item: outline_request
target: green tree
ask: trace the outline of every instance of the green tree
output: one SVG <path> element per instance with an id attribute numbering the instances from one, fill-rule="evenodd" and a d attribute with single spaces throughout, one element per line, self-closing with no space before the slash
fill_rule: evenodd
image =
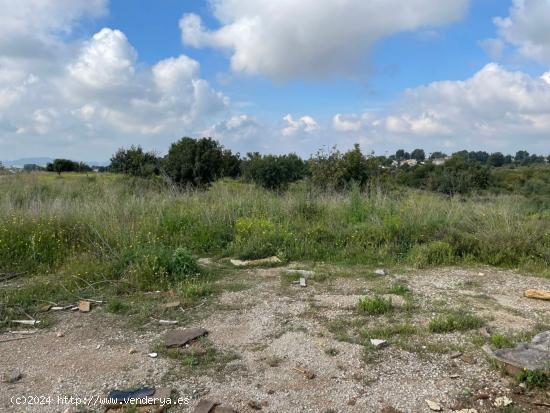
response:
<path id="1" fill-rule="evenodd" d="M 148 177 L 159 174 L 160 166 L 160 159 L 152 152 L 144 152 L 140 146 L 132 146 L 128 149 L 120 148 L 111 158 L 110 171 L 117 173 L 129 174 L 129 175 L 141 177 Z"/>
<path id="2" fill-rule="evenodd" d="M 423 149 L 416 149 L 412 151 L 411 155 L 411 159 L 414 159 L 418 161 L 419 162 L 423 162 L 426 158 L 425 153 Z"/>
<path id="3" fill-rule="evenodd" d="M 89 166 L 81 162 L 77 162 L 67 159 L 56 159 L 52 162 L 47 164 L 46 170 L 51 172 L 55 172 L 59 174 L 59 175 L 63 172 L 85 172 L 90 170 Z"/>
<path id="4" fill-rule="evenodd" d="M 237 165 L 239 161 L 238 156 L 232 154 L 230 150 L 225 150 L 218 142 L 210 138 L 203 138 L 196 140 L 188 137 L 184 137 L 177 142 L 171 145 L 168 154 L 165 159 L 165 169 L 169 177 L 175 182 L 182 185 L 188 185 L 200 187 L 206 186 L 212 182 L 224 176 L 235 176 L 238 172 Z"/>
<path id="5" fill-rule="evenodd" d="M 505 159 L 504 155 L 500 152 L 496 152 L 491 154 L 488 158 L 487 163 L 491 166 L 496 167 L 500 167 L 504 165 L 505 163 Z"/>

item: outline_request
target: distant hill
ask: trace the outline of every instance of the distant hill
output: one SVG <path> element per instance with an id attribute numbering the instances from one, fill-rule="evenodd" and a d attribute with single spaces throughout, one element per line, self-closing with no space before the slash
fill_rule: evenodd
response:
<path id="1" fill-rule="evenodd" d="M 34 164 L 45 167 L 46 165 L 54 160 L 53 158 L 45 157 L 39 157 L 35 158 L 22 158 L 14 160 L 8 160 L 2 161 L 3 165 L 8 167 L 12 167 L 21 168 L 26 164 Z M 91 166 L 108 166 L 110 162 L 102 161 L 83 161 L 87 164 Z"/>

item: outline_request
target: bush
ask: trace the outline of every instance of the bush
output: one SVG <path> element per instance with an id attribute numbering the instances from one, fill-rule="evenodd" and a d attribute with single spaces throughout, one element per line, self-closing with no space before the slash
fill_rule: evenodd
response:
<path id="1" fill-rule="evenodd" d="M 59 174 L 63 172 L 87 172 L 92 171 L 90 167 L 84 163 L 80 162 L 76 162 L 71 160 L 65 159 L 56 159 L 51 163 L 47 163 L 46 170 L 50 172 L 55 172 Z"/>
<path id="2" fill-rule="evenodd" d="M 129 254 L 126 258 L 127 266 L 125 272 L 125 277 L 134 289 L 145 291 L 147 290 L 173 287 L 176 283 L 187 280 L 200 274 L 200 269 L 197 263 L 187 251 L 183 248 L 178 248 L 173 252 L 167 248 L 158 246 L 150 248 L 140 248 Z"/>
<path id="3" fill-rule="evenodd" d="M 111 163 L 109 168 L 111 172 L 127 174 L 139 177 L 148 177 L 159 174 L 160 166 L 160 159 L 152 152 L 144 152 L 141 147 L 132 146 L 126 150 L 122 148 L 115 153 L 111 159 Z"/>
<path id="4" fill-rule="evenodd" d="M 423 244 L 414 246 L 409 254 L 410 260 L 416 268 L 426 268 L 431 266 L 446 265 L 453 264 L 455 260 L 454 248 L 446 242 L 437 241 L 427 244 Z"/>
<path id="5" fill-rule="evenodd" d="M 216 141 L 210 138 L 204 138 L 197 140 L 186 137 L 171 145 L 167 156 L 165 160 L 165 168 L 168 175 L 175 183 L 186 186 L 204 187 L 218 179 L 225 176 L 236 176 L 238 169 L 236 166 L 240 162 L 238 156 L 233 154 L 228 150 L 224 150 L 222 146 Z"/>
<path id="6" fill-rule="evenodd" d="M 265 188 L 273 190 L 286 189 L 290 183 L 298 181 L 304 178 L 307 170 L 305 162 L 301 158 L 294 154 L 278 156 L 272 155 L 263 156 L 258 153 L 249 153 L 247 158 L 243 163 L 243 175 L 247 180 L 255 183 Z"/>
<path id="7" fill-rule="evenodd" d="M 429 330 L 434 333 L 448 333 L 458 331 L 462 332 L 482 327 L 484 325 L 484 321 L 474 315 L 456 312 L 438 316 L 430 321 L 429 326 Z"/>
<path id="8" fill-rule="evenodd" d="M 318 151 L 316 155 L 310 159 L 308 164 L 312 182 L 316 186 L 323 189 L 341 190 L 349 187 L 354 183 L 358 184 L 360 187 L 364 187 L 372 176 L 378 173 L 378 162 L 376 158 L 372 157 L 367 159 L 362 153 L 359 145 L 357 143 L 353 149 L 343 154 L 334 147 L 328 152 L 322 151 Z"/>

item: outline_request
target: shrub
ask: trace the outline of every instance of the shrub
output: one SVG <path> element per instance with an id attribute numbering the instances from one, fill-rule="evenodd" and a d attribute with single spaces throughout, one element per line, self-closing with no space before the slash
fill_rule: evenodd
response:
<path id="1" fill-rule="evenodd" d="M 466 331 L 482 327 L 484 324 L 483 320 L 474 315 L 456 312 L 451 313 L 438 316 L 431 320 L 429 324 L 429 330 L 434 333 L 448 333 L 458 331 Z"/>
<path id="2" fill-rule="evenodd" d="M 376 296 L 372 298 L 365 297 L 359 301 L 359 310 L 370 315 L 380 315 L 389 312 L 394 308 L 391 301 L 379 296 Z"/>
<path id="3" fill-rule="evenodd" d="M 125 302 L 115 297 L 109 300 L 105 308 L 107 312 L 117 314 L 123 314 L 127 313 L 130 308 L 128 304 Z"/>
<path id="4" fill-rule="evenodd" d="M 255 183 L 265 188 L 273 190 L 286 189 L 290 183 L 298 181 L 304 178 L 307 170 L 305 162 L 295 154 L 284 155 L 280 156 L 271 155 L 263 156 L 258 153 L 249 153 L 247 158 L 243 163 L 243 175 L 247 180 Z"/>
<path id="5" fill-rule="evenodd" d="M 550 386 L 550 375 L 547 371 L 543 370 L 536 370 L 532 371 L 528 370 L 524 370 L 518 375 L 517 379 L 521 382 L 526 384 L 528 388 L 537 387 L 545 389 Z"/>
<path id="6" fill-rule="evenodd" d="M 428 244 L 424 244 L 416 245 L 411 251 L 409 255 L 411 261 L 416 268 L 426 268 L 431 266 L 446 265 L 452 264 L 454 262 L 455 258 L 454 250 L 452 246 L 446 242 L 439 241 L 435 241 Z"/>
<path id="7" fill-rule="evenodd" d="M 190 253 L 190 252 L 185 249 L 180 247 L 175 250 L 173 254 L 172 259 L 169 266 L 169 272 L 174 276 L 176 280 L 179 280 L 197 275 L 200 273 L 200 269 L 197 263 Z"/>
<path id="8" fill-rule="evenodd" d="M 144 152 L 140 146 L 132 146 L 126 150 L 123 148 L 119 149 L 112 157 L 109 169 L 113 172 L 127 174 L 140 177 L 148 177 L 159 174 L 160 160 L 153 152 Z"/>

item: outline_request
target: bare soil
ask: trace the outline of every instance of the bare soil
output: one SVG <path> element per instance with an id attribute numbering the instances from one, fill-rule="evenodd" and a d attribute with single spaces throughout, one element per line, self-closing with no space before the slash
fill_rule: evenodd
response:
<path id="1" fill-rule="evenodd" d="M 497 397 L 505 396 L 513 400 L 514 406 L 527 412 L 545 412 L 544 407 L 532 403 L 550 399 L 546 391 L 521 389 L 514 379 L 503 375 L 490 361 L 481 347 L 487 343 L 486 333 L 511 335 L 528 332 L 550 322 L 550 303 L 524 298 L 523 291 L 530 288 L 550 289 L 550 280 L 490 268 L 478 269 L 449 268 L 424 271 L 405 271 L 382 276 L 329 266 L 317 266 L 305 289 L 295 284 L 284 268 L 254 269 L 230 272 L 220 282 L 228 285 L 243 284 L 241 291 L 228 291 L 214 297 L 200 307 L 182 312 L 180 326 L 162 326 L 153 321 L 137 329 L 128 317 L 108 314 L 98 306 L 89 314 L 74 312 L 48 313 L 52 324 L 29 335 L 6 333 L 0 334 L 0 341 L 18 337 L 29 337 L 22 340 L 0 343 L 0 373 L 20 371 L 23 378 L 14 384 L 0 383 L 0 412 L 29 412 L 104 411 L 100 406 L 94 406 L 94 396 L 104 397 L 110 390 L 143 386 L 168 387 L 181 397 L 189 397 L 190 403 L 171 408 L 169 412 L 189 412 L 204 397 L 243 412 L 255 411 L 252 405 L 266 412 L 378 412 L 390 407 L 403 412 L 430 412 L 426 400 L 437 401 L 446 412 L 469 408 L 482 412 L 504 411 L 493 406 Z M 406 306 L 381 316 L 364 316 L 357 311 L 357 303 L 361 297 L 382 293 L 397 280 L 411 289 Z M 486 329 L 434 335 L 426 328 L 431 318 L 450 309 L 471 312 L 486 320 Z M 209 330 L 209 335 L 178 355 L 161 350 L 162 338 L 167 329 L 200 326 Z M 413 326 L 417 332 L 389 337 L 387 346 L 378 350 L 365 345 L 363 330 L 404 324 Z M 87 409 L 57 403 L 63 396 L 93 399 Z M 11 397 L 44 397 L 33 400 L 44 404 L 13 405 Z M 147 356 L 152 351 L 159 352 L 157 359 Z"/>

